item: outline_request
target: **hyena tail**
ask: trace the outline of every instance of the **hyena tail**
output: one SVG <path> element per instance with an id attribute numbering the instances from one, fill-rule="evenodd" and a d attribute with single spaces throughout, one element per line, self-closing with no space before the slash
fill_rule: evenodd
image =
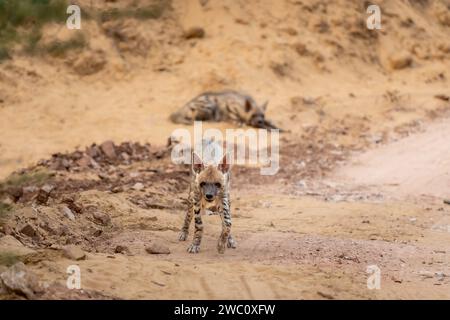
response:
<path id="1" fill-rule="evenodd" d="M 182 113 L 178 111 L 171 114 L 170 117 L 169 117 L 172 122 L 178 124 L 184 124 L 188 125 L 192 124 L 192 120 L 186 118 Z"/>

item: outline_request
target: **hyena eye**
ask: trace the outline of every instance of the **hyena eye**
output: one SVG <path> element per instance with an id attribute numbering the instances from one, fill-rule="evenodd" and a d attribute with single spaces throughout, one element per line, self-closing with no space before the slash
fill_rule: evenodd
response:
<path id="1" fill-rule="evenodd" d="M 221 184 L 219 183 L 215 183 L 215 185 L 217 188 L 221 188 Z"/>
<path id="2" fill-rule="evenodd" d="M 205 182 L 201 182 L 200 184 L 200 188 L 201 186 L 202 188 L 205 186 Z"/>

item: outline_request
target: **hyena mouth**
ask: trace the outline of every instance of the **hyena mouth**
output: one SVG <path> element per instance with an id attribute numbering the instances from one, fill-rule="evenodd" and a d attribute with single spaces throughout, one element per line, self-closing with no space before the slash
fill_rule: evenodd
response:
<path id="1" fill-rule="evenodd" d="M 206 198 L 204 199 L 208 202 L 213 202 L 214 199 L 212 198 L 210 199 Z"/>

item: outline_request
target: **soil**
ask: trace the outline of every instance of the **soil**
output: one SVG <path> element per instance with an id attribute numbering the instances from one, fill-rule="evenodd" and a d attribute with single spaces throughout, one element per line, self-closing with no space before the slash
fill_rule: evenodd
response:
<path id="1" fill-rule="evenodd" d="M 11 208 L 0 216 L 0 240 L 10 235 L 21 242 L 6 252 L 17 256 L 46 288 L 36 298 L 53 299 L 450 299 L 450 206 L 443 201 L 450 198 L 449 109 L 450 31 L 446 1 L 407 3 L 400 1 L 381 1 L 383 30 L 370 31 L 364 27 L 365 11 L 363 0 L 350 5 L 345 1 L 237 1 L 232 6 L 213 1 L 172 1 L 171 8 L 160 18 L 152 20 L 127 19 L 104 26 L 125 35 L 118 45 L 92 21 L 82 24 L 91 44 L 80 57 L 78 53 L 57 59 L 18 55 L 0 65 L 0 174 L 5 180 L 0 186 L 0 201 Z M 270 99 L 267 117 L 287 131 L 280 135 L 280 171 L 274 176 L 260 176 L 258 168 L 234 165 L 232 171 L 232 232 L 239 246 L 220 255 L 215 248 L 221 224 L 217 215 L 204 216 L 205 232 L 200 254 L 187 254 L 188 242 L 177 241 L 184 214 L 189 181 L 189 167 L 172 163 L 167 139 L 178 126 L 168 121 L 169 114 L 202 91 L 227 88 L 238 89 L 251 94 L 259 103 Z M 80 266 L 82 291 L 65 289 L 69 265 Z M 369 289 L 367 268 L 375 264 L 381 271 L 381 289 Z M 101 62 L 91 71 L 82 56 L 92 57 L 92 50 Z M 229 123 L 205 123 L 203 127 L 223 129 L 238 127 Z M 68 245 L 82 250 L 86 256 L 66 255 Z M 63 32 L 56 26 L 49 26 L 44 38 Z M 23 294 L 15 292 L 4 298 L 24 298 Z M 200 28 L 203 36 L 185 36 Z"/>

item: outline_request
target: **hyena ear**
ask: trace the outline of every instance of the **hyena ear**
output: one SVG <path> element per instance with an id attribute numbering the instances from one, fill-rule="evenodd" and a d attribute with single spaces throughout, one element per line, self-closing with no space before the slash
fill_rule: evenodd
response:
<path id="1" fill-rule="evenodd" d="M 265 101 L 263 105 L 262 104 L 261 109 L 265 112 L 267 110 L 267 106 L 269 101 Z"/>
<path id="2" fill-rule="evenodd" d="M 218 169 L 224 174 L 229 172 L 231 167 L 231 165 L 229 161 L 227 159 L 227 154 L 225 154 L 222 159 L 218 166 Z"/>
<path id="3" fill-rule="evenodd" d="M 251 103 L 249 99 L 246 99 L 245 102 L 245 112 L 249 112 L 252 108 L 252 107 Z"/>
<path id="4" fill-rule="evenodd" d="M 204 169 L 204 165 L 200 157 L 194 152 L 192 154 L 192 170 L 194 173 L 198 173 Z"/>

